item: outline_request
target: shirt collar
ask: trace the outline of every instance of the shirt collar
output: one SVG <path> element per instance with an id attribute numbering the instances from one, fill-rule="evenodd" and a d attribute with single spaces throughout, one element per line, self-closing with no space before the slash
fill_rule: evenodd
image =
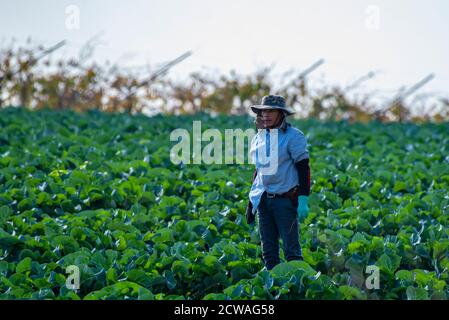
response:
<path id="1" fill-rule="evenodd" d="M 286 121 L 286 117 L 285 116 L 282 122 L 278 128 L 275 129 L 281 129 L 282 132 L 285 133 L 289 126 L 290 128 L 291 124 Z M 269 130 L 271 129 L 267 128 L 267 132 L 271 131 Z"/>
<path id="2" fill-rule="evenodd" d="M 284 117 L 284 119 L 279 128 L 285 133 L 285 132 L 291 124 L 286 121 L 286 117 Z"/>

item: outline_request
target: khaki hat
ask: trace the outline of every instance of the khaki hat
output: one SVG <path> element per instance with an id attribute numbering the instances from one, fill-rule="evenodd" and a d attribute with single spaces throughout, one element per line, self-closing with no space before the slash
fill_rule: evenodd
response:
<path id="1" fill-rule="evenodd" d="M 287 116 L 290 115 L 294 114 L 296 112 L 291 108 L 286 106 L 286 102 L 284 97 L 279 95 L 267 95 L 262 98 L 262 101 L 260 105 L 252 105 L 251 108 L 253 112 L 257 114 L 261 112 L 262 110 L 277 109 L 284 111 L 284 112 Z"/>

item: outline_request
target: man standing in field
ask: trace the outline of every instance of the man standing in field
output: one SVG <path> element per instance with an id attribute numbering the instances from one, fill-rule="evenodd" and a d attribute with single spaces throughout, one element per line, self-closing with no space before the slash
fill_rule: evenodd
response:
<path id="1" fill-rule="evenodd" d="M 299 239 L 299 229 L 298 220 L 302 221 L 308 214 L 308 198 L 310 191 L 310 178 L 309 155 L 307 148 L 307 141 L 302 131 L 292 126 L 286 120 L 287 116 L 291 115 L 295 112 L 286 106 L 285 99 L 278 95 L 268 95 L 263 97 L 261 104 L 251 106 L 252 111 L 257 114 L 256 125 L 258 132 L 251 142 L 251 152 L 256 168 L 250 193 L 246 215 L 248 224 L 254 222 L 256 210 L 258 212 L 259 226 L 259 232 L 261 237 L 263 258 L 266 267 L 269 271 L 280 262 L 279 251 L 279 238 L 282 238 L 284 254 L 287 261 L 296 260 L 302 260 L 302 254 Z M 265 157 L 265 161 L 259 160 Z M 270 165 L 268 170 L 266 164 Z"/>

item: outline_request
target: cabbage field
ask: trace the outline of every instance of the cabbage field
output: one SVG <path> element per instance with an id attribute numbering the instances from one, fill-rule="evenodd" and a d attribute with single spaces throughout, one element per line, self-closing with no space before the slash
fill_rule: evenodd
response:
<path id="1" fill-rule="evenodd" d="M 438 124 L 321 122 L 314 120 L 296 120 L 291 122 L 306 134 L 309 145 L 311 176 L 310 214 L 299 228 L 304 260 L 280 264 L 270 271 L 264 270 L 257 225 L 246 224 L 245 212 L 254 169 L 252 164 L 176 165 L 170 161 L 170 132 L 177 128 L 192 129 L 192 120 L 202 120 L 202 129 L 253 128 L 252 118 L 241 116 L 210 116 L 202 113 L 194 116 L 136 116 L 90 112 L 81 114 L 70 111 L 30 111 L 14 108 L 0 109 L 0 299 L 348 299 L 449 299 L 449 123 Z M 79 288 L 74 290 L 66 285 L 69 265 L 79 268 Z M 373 269 L 378 270 L 377 287 L 366 286 Z"/>

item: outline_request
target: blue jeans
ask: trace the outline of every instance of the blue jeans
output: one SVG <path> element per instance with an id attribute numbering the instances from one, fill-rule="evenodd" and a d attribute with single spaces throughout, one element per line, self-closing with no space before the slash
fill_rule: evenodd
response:
<path id="1" fill-rule="evenodd" d="M 299 239 L 299 228 L 297 216 L 297 209 L 289 198 L 267 198 L 265 193 L 261 199 L 260 203 L 258 207 L 259 229 L 262 245 L 262 253 L 264 262 L 267 269 L 270 270 L 280 262 L 279 251 L 279 238 L 282 238 L 284 254 L 287 261 L 296 260 L 303 260 Z"/>

